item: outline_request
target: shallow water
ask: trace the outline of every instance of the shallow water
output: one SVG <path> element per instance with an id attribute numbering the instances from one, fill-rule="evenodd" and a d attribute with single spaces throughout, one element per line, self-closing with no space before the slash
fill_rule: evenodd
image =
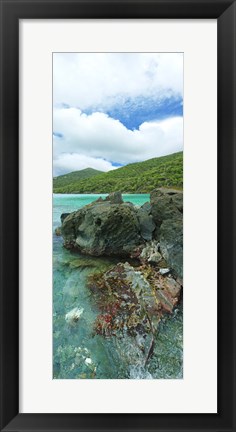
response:
<path id="1" fill-rule="evenodd" d="M 155 345 L 154 354 L 144 368 L 144 358 L 135 340 L 129 336 L 119 339 L 115 337 L 105 338 L 99 335 L 94 335 L 93 324 L 99 312 L 89 290 L 87 288 L 86 283 L 88 276 L 97 271 L 105 270 L 117 263 L 117 259 L 90 257 L 86 257 L 78 253 L 72 253 L 62 248 L 62 238 L 55 235 L 55 228 L 60 226 L 60 214 L 74 211 L 102 196 L 107 195 L 78 194 L 74 195 L 56 194 L 53 198 L 53 273 L 54 277 L 53 300 L 53 342 L 54 346 L 53 373 L 54 378 L 67 379 L 93 379 L 133 379 L 182 378 L 182 306 L 178 307 L 172 317 L 166 317 L 160 326 Z M 128 194 L 123 196 L 125 201 L 131 201 L 138 206 L 149 200 L 149 194 Z M 68 323 L 64 316 L 75 308 L 81 308 L 83 312 L 78 322 Z"/>

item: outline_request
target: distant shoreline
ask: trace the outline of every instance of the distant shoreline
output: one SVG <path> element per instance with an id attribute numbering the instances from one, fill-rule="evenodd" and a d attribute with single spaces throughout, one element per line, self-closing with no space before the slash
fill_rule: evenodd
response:
<path id="1" fill-rule="evenodd" d="M 53 195 L 109 195 L 109 192 L 53 192 Z M 135 192 L 125 192 L 121 191 L 122 195 L 150 195 L 151 191 L 145 192 L 139 192 L 141 191 Z M 166 187 L 167 190 L 168 189 L 172 189 L 178 191 L 183 191 L 183 188 L 171 186 Z M 165 188 L 164 186 L 163 189 L 165 189 Z"/>

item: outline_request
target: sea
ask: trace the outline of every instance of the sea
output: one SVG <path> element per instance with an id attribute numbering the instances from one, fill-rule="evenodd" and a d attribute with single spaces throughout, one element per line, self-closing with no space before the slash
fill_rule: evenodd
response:
<path id="1" fill-rule="evenodd" d="M 63 246 L 63 239 L 55 234 L 55 229 L 60 226 L 60 217 L 62 213 L 69 213 L 79 209 L 100 197 L 106 197 L 108 194 L 54 194 L 53 199 L 53 379 L 183 379 L 183 308 L 181 302 L 172 315 L 166 315 L 160 323 L 155 342 L 153 354 L 145 366 L 145 356 L 140 350 L 136 340 L 130 336 L 126 335 L 118 340 L 116 336 L 106 337 L 96 334 L 94 330 L 94 323 L 99 311 L 92 295 L 87 286 L 87 282 L 90 275 L 97 271 L 105 271 L 121 260 L 113 258 L 90 257 L 66 250 Z M 150 200 L 149 194 L 123 194 L 123 199 L 139 206 Z M 75 322 L 70 322 L 70 314 L 73 310 L 78 312 L 80 318 Z"/>

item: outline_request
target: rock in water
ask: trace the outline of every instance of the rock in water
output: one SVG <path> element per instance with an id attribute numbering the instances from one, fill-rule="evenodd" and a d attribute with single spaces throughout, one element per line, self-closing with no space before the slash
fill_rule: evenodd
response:
<path id="1" fill-rule="evenodd" d="M 139 207 L 123 202 L 120 191 L 112 193 L 104 200 L 100 198 L 77 211 L 70 214 L 63 214 L 61 218 L 62 222 L 61 231 L 64 241 L 64 246 L 68 249 L 74 249 L 84 254 L 95 256 L 125 256 L 139 257 L 161 267 L 169 267 L 174 269 L 178 276 L 182 278 L 183 272 L 183 193 L 175 190 L 161 188 L 155 190 L 151 193 L 150 202 Z M 153 240 L 159 247 L 152 251 Z M 140 254 L 144 247 L 145 253 Z M 151 243 L 151 249 L 147 243 Z"/>
<path id="2" fill-rule="evenodd" d="M 95 274 L 90 277 L 88 285 L 98 303 L 100 311 L 95 324 L 95 329 L 97 333 L 106 336 L 122 336 L 126 330 L 129 334 L 140 338 L 141 336 L 157 329 L 158 324 L 164 312 L 171 313 L 179 301 L 181 290 L 181 284 L 171 276 L 166 276 L 160 275 L 156 269 L 148 265 L 142 266 L 136 269 L 127 263 L 120 263 L 103 274 Z"/>
<path id="3" fill-rule="evenodd" d="M 139 245 L 142 241 L 140 230 L 140 226 L 137 214 L 137 210 L 134 207 L 125 205 L 125 203 L 115 204 L 108 200 L 89 204 L 76 212 L 72 213 L 64 219 L 61 230 L 64 241 L 64 246 L 69 249 L 76 249 L 85 254 L 97 256 L 108 255 L 128 256 L 135 246 Z"/>
<path id="4" fill-rule="evenodd" d="M 63 221 L 64 221 L 66 217 L 70 215 L 70 213 L 64 213 L 62 214 L 61 215 L 61 223 L 63 223 Z"/>
<path id="5" fill-rule="evenodd" d="M 73 325 L 78 321 L 83 313 L 84 309 L 82 308 L 78 308 L 76 307 L 73 309 L 65 315 L 65 319 L 68 324 Z"/>
<path id="6" fill-rule="evenodd" d="M 56 237 L 57 236 L 61 236 L 61 227 L 57 227 L 55 230 Z"/>

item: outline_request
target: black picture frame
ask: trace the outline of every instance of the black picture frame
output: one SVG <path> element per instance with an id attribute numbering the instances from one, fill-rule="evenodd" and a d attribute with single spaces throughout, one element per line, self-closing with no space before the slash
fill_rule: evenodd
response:
<path id="1" fill-rule="evenodd" d="M 133 430 L 142 431 L 218 431 L 225 432 L 236 431 L 236 385 L 235 326 L 236 306 L 235 285 L 236 207 L 236 148 L 235 144 L 236 128 L 236 85 L 236 2 L 231 0 L 118 0 L 114 1 L 94 0 L 81 1 L 77 0 L 1 0 L 1 144 L 0 148 L 1 176 L 1 245 L 0 249 L 1 267 L 1 280 L 0 284 L 1 298 L 1 423 L 1 431 L 107 431 L 112 430 L 125 432 Z M 19 73 L 18 69 L 19 55 L 19 22 L 21 18 L 30 19 L 111 18 L 212 19 L 217 19 L 218 51 L 218 240 L 218 414 L 59 414 L 19 414 L 19 336 L 18 332 L 19 308 L 19 198 L 18 183 L 19 169 L 18 165 L 19 157 L 18 131 L 19 125 Z"/>

